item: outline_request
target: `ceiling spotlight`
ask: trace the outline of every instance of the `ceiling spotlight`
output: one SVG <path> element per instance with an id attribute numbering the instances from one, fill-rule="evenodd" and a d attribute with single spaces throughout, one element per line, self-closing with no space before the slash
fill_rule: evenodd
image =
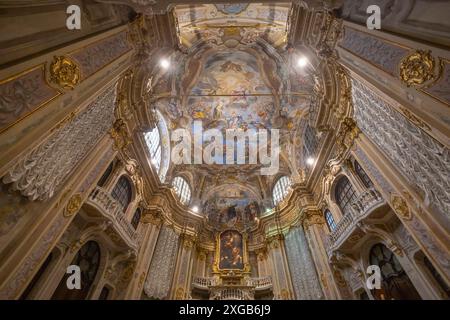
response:
<path id="1" fill-rule="evenodd" d="M 305 67 L 308 63 L 308 59 L 305 57 L 300 57 L 297 62 L 298 66 L 301 67 Z"/>
<path id="2" fill-rule="evenodd" d="M 151 159 L 151 164 L 156 165 L 157 163 L 158 162 L 154 159 Z"/>
<path id="3" fill-rule="evenodd" d="M 168 69 L 170 66 L 170 61 L 167 59 L 164 58 L 160 60 L 160 66 L 165 69 Z"/>
<path id="4" fill-rule="evenodd" d="M 198 206 L 193 206 L 192 209 L 193 212 L 198 213 L 199 209 Z"/>
<path id="5" fill-rule="evenodd" d="M 311 166 L 312 165 L 313 165 L 315 160 L 313 159 L 315 158 L 310 157 L 308 159 L 307 157 L 306 163 Z"/>

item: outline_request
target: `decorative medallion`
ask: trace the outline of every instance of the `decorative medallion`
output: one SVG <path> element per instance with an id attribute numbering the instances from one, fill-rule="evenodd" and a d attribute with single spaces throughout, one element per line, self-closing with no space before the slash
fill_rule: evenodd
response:
<path id="1" fill-rule="evenodd" d="M 400 64 L 400 79 L 409 87 L 412 85 L 420 85 L 426 82 L 435 78 L 435 60 L 431 54 L 431 51 L 418 50 L 403 59 Z"/>
<path id="2" fill-rule="evenodd" d="M 72 89 L 80 82 L 81 76 L 80 70 L 78 66 L 75 61 L 68 57 L 64 56 L 55 56 L 53 61 L 50 67 L 50 81 L 65 89 Z"/>
<path id="3" fill-rule="evenodd" d="M 245 3 L 235 3 L 233 4 L 215 4 L 216 8 L 224 14 L 236 15 L 241 13 L 246 10 L 249 4 Z"/>
<path id="4" fill-rule="evenodd" d="M 401 197 L 397 195 L 392 195 L 391 198 L 391 203 L 394 210 L 399 216 L 406 220 L 411 220 L 412 216 L 412 214 L 405 200 Z"/>
<path id="5" fill-rule="evenodd" d="M 74 194 L 69 200 L 66 206 L 64 211 L 64 215 L 65 217 L 69 217 L 76 213 L 81 208 L 82 202 L 82 198 L 80 193 L 76 193 L 78 194 Z"/>

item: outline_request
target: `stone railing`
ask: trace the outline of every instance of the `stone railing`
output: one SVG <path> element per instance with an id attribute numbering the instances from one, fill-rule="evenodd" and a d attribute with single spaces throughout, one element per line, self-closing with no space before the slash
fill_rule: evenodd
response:
<path id="1" fill-rule="evenodd" d="M 217 281 L 216 278 L 210 277 L 203 277 L 195 276 L 194 275 L 192 284 L 198 288 L 207 289 L 211 286 L 213 286 L 217 285 Z"/>
<path id="2" fill-rule="evenodd" d="M 107 219 L 112 222 L 112 225 L 116 231 L 127 244 L 133 249 L 137 251 L 139 245 L 142 240 L 137 232 L 131 224 L 126 218 L 119 203 L 107 192 L 102 188 L 97 186 L 91 193 L 88 199 L 87 198 L 87 203 L 94 207 Z"/>
<path id="3" fill-rule="evenodd" d="M 255 290 L 260 290 L 267 289 L 272 287 L 272 280 L 271 276 L 267 276 L 265 277 L 253 278 L 249 278 L 247 281 L 247 285 L 255 288 Z"/>
<path id="4" fill-rule="evenodd" d="M 253 290 L 245 287 L 239 288 L 222 287 L 220 288 L 216 288 L 212 289 L 210 296 L 210 300 L 254 300 L 254 294 Z"/>
<path id="5" fill-rule="evenodd" d="M 375 188 L 370 188 L 358 196 L 358 198 L 351 204 L 351 208 L 337 224 L 335 228 L 328 238 L 328 248 L 331 250 L 327 250 L 329 253 L 343 242 L 354 229 L 356 224 L 370 214 L 375 209 L 385 204 L 386 203 L 379 192 Z"/>

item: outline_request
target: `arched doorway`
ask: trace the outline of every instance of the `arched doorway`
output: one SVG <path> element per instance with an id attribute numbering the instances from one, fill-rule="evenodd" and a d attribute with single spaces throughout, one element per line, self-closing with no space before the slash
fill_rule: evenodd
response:
<path id="1" fill-rule="evenodd" d="M 381 271 L 382 280 L 381 289 L 375 289 L 371 291 L 376 300 L 420 300 L 421 298 L 408 276 L 392 251 L 387 248 L 384 244 L 378 243 L 372 247 L 370 251 L 369 260 L 371 265 L 378 265 Z"/>
<path id="2" fill-rule="evenodd" d="M 66 273 L 60 282 L 51 299 L 54 300 L 84 300 L 88 295 L 97 273 L 100 261 L 100 249 L 98 245 L 95 241 L 88 241 L 77 253 L 70 264 L 71 265 L 76 265 L 80 267 L 81 275 L 81 289 L 68 289 L 66 284 L 67 280 L 70 275 Z"/>

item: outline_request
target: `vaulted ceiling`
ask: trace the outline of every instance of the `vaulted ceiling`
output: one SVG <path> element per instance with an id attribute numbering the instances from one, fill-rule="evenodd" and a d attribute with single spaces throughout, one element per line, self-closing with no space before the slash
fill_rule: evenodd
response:
<path id="1" fill-rule="evenodd" d="M 311 71 L 306 68 L 298 68 L 296 54 L 287 48 L 287 38 L 289 26 L 290 3 L 252 3 L 248 4 L 228 4 L 180 5 L 174 7 L 173 12 L 179 43 L 179 51 L 170 55 L 171 67 L 166 70 L 162 68 L 151 77 L 150 93 L 154 106 L 161 112 L 168 123 L 169 130 L 184 128 L 192 130 L 194 120 L 201 120 L 204 129 L 215 128 L 222 130 L 231 129 L 279 129 L 281 149 L 280 158 L 280 169 L 276 175 L 266 176 L 260 174 L 260 165 L 206 165 L 172 165 L 168 175 L 183 175 L 194 186 L 193 197 L 202 208 L 209 205 L 210 200 L 220 194 L 222 199 L 244 199 L 248 202 L 256 201 L 264 208 L 271 208 L 271 190 L 277 178 L 283 174 L 290 175 L 298 160 L 299 133 L 306 116 L 314 83 Z"/>

